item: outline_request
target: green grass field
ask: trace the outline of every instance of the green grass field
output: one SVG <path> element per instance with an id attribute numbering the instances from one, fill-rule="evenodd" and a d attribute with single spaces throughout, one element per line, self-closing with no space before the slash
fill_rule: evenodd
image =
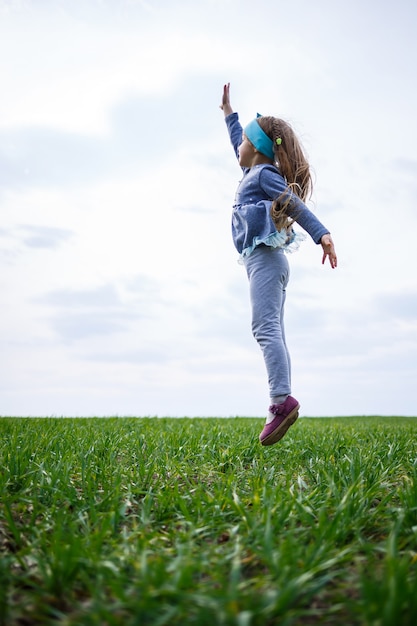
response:
<path id="1" fill-rule="evenodd" d="M 248 418 L 222 419 L 99 418 L 83 419 L 0 418 L 0 624 L 7 626 L 41 624 L 71 625 L 236 626 L 342 625 L 413 626 L 417 623 L 417 419 L 413 418 L 364 418 L 300 419 L 279 444 L 265 449 L 257 441 L 264 420 Z"/>

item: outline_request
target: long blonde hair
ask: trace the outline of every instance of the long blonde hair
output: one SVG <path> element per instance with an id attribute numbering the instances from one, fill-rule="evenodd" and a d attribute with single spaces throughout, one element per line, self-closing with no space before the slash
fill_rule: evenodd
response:
<path id="1" fill-rule="evenodd" d="M 280 172 L 286 181 L 288 189 L 272 202 L 271 215 L 278 230 L 290 227 L 294 220 L 289 218 L 285 211 L 293 205 L 291 192 L 296 195 L 304 202 L 311 198 L 313 185 L 309 164 L 301 145 L 290 124 L 281 119 L 270 116 L 260 116 L 257 120 L 263 131 L 272 139 L 275 159 Z"/>

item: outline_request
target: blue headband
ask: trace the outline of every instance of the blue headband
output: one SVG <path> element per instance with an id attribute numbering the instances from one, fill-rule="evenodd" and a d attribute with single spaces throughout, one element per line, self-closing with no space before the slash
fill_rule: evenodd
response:
<path id="1" fill-rule="evenodd" d="M 245 135 L 258 151 L 272 160 L 275 159 L 273 147 L 273 142 L 267 134 L 263 131 L 258 122 L 257 119 L 254 119 L 245 127 L 244 132 Z M 258 113 L 256 117 L 261 117 Z"/>

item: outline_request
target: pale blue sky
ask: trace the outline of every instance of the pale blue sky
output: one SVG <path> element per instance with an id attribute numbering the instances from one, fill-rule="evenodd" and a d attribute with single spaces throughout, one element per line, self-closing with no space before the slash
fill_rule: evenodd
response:
<path id="1" fill-rule="evenodd" d="M 247 281 L 230 238 L 231 207 L 240 171 L 229 144 L 220 104 L 223 83 L 231 81 L 232 104 L 245 124 L 258 112 L 285 117 L 296 127 L 310 157 L 316 180 L 312 209 L 334 235 L 340 268 L 322 267 L 320 249 L 309 239 L 289 259 L 292 271 L 286 313 L 288 341 L 293 361 L 293 394 L 301 401 L 301 415 L 417 414 L 417 346 L 416 215 L 417 167 L 415 2 L 403 0 L 397 2 L 309 0 L 286 2 L 222 0 L 191 1 L 117 0 L 0 0 L 0 286 L 2 294 L 0 341 L 0 415 L 233 415 L 264 416 L 269 401 L 262 354 L 251 336 Z"/>

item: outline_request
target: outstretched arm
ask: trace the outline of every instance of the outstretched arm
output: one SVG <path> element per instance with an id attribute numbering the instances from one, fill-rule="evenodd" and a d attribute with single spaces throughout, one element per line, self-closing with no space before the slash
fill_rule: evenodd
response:
<path id="1" fill-rule="evenodd" d="M 230 103 L 230 83 L 226 83 L 228 84 L 224 85 L 223 92 L 222 102 L 220 106 L 220 107 L 223 111 L 225 116 L 226 117 L 232 113 L 233 113 L 233 110 Z"/>
<path id="2" fill-rule="evenodd" d="M 321 239 L 321 243 L 323 250 L 322 264 L 324 264 L 327 257 L 329 258 L 329 261 L 332 268 L 337 268 L 337 258 L 335 248 L 330 234 L 324 234 Z"/>

